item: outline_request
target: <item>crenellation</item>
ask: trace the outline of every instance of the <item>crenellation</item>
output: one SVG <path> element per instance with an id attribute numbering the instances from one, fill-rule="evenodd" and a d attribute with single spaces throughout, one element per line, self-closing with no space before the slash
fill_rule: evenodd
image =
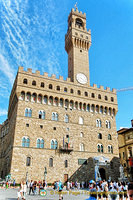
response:
<path id="1" fill-rule="evenodd" d="M 97 84 L 93 84 L 93 88 L 97 88 Z"/>
<path id="2" fill-rule="evenodd" d="M 48 79 L 48 73 L 46 72 L 44 72 L 44 77 L 47 77 Z"/>
<path id="3" fill-rule="evenodd" d="M 63 80 L 63 76 L 59 76 L 59 80 Z"/>
<path id="4" fill-rule="evenodd" d="M 106 87 L 106 91 L 110 92 L 110 87 Z"/>
<path id="5" fill-rule="evenodd" d="M 18 72 L 23 72 L 24 71 L 24 67 L 20 66 L 19 65 Z"/>
<path id="6" fill-rule="evenodd" d="M 116 88 L 115 90 L 113 87 L 112 92 L 116 94 Z"/>
<path id="7" fill-rule="evenodd" d="M 56 79 L 56 75 L 54 74 L 52 74 L 51 77 L 52 78 Z"/>
<path id="8" fill-rule="evenodd" d="M 103 90 L 104 90 L 104 86 L 101 86 L 100 84 L 100 89 Z"/>
<path id="9" fill-rule="evenodd" d="M 67 77 L 66 81 L 69 82 L 71 82 L 71 79 Z"/>
<path id="10" fill-rule="evenodd" d="M 36 70 L 35 74 L 39 76 L 40 75 L 40 71 L 38 70 Z"/>
<path id="11" fill-rule="evenodd" d="M 32 74 L 32 70 L 33 69 L 29 68 L 27 69 L 27 73 L 28 73 Z"/>

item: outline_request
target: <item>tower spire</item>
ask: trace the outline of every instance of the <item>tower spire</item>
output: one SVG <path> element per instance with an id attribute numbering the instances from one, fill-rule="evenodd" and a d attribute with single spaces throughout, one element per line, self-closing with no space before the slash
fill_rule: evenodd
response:
<path id="1" fill-rule="evenodd" d="M 74 6 L 76 10 L 78 10 L 77 3 L 77 1 Z"/>

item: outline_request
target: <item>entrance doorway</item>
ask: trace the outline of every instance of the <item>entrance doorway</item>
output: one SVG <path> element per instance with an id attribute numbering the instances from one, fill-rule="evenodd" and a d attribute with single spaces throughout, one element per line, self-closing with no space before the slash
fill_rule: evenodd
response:
<path id="1" fill-rule="evenodd" d="M 106 181 L 106 173 L 104 168 L 100 168 L 99 171 L 101 178 L 103 181 L 105 179 Z"/>
<path id="2" fill-rule="evenodd" d="M 64 174 L 64 183 L 68 181 L 68 174 Z"/>

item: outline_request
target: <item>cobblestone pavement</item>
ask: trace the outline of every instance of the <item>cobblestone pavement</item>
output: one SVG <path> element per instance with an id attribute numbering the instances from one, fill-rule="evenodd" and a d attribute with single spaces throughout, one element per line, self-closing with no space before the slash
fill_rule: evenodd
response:
<path id="1" fill-rule="evenodd" d="M 63 190 L 63 200 L 84 200 L 88 198 L 89 198 L 88 191 L 82 190 L 75 190 L 69 191 Z M 35 195 L 32 194 L 30 195 L 27 194 L 26 196 L 26 200 L 59 200 L 59 197 L 58 192 L 48 188 L 47 191 L 47 195 L 44 197 L 41 196 L 37 194 Z M 17 193 L 18 189 L 14 188 L 16 189 L 12 189 L 8 188 L 10 189 L 0 189 L 0 200 L 17 200 Z M 119 200 L 119 197 L 116 199 Z M 108 199 L 110 200 L 110 196 Z"/>

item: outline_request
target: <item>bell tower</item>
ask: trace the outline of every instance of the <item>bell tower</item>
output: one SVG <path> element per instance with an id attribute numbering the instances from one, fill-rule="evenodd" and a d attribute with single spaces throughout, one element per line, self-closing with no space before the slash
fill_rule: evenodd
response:
<path id="1" fill-rule="evenodd" d="M 65 36 L 65 49 L 68 54 L 68 77 L 75 83 L 85 84 L 89 84 L 90 86 L 89 69 L 89 60 L 88 51 L 91 45 L 91 30 L 87 31 L 86 26 L 86 14 L 78 11 L 77 6 L 75 11 L 75 9 L 72 9 L 68 17 L 68 28 L 67 33 Z"/>

